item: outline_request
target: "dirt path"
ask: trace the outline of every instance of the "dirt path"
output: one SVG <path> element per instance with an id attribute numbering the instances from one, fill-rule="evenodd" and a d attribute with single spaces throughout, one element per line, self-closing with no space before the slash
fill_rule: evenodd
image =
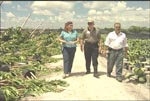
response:
<path id="1" fill-rule="evenodd" d="M 61 79 L 67 81 L 69 84 L 69 86 L 65 88 L 65 90 L 64 91 L 59 93 L 49 92 L 37 97 L 28 97 L 22 100 L 25 101 L 31 101 L 36 100 L 34 101 L 41 100 L 41 101 L 48 100 L 150 100 L 150 94 L 149 90 L 142 85 L 140 84 L 134 85 L 136 84 L 131 83 L 127 83 L 127 81 L 123 81 L 122 83 L 118 82 L 115 78 L 108 78 L 106 75 L 106 59 L 102 57 L 99 57 L 99 65 L 98 70 L 100 75 L 98 79 L 93 77 L 93 73 L 86 75 L 85 74 L 85 66 L 84 53 L 81 52 L 79 48 L 78 46 L 76 51 L 75 58 L 72 71 L 72 76 L 68 78 L 64 79 L 62 79 L 62 72 L 61 74 L 53 75 L 53 77 L 47 77 L 46 80 L 59 79 Z M 62 61 L 59 61 L 57 64 L 62 66 Z M 93 72 L 93 68 L 91 65 L 91 69 Z M 115 76 L 113 71 L 112 75 L 114 75 Z"/>

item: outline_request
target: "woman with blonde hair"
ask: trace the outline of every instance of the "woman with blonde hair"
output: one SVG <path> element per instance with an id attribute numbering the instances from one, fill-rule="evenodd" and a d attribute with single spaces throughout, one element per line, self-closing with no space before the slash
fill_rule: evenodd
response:
<path id="1" fill-rule="evenodd" d="M 65 25 L 64 29 L 61 33 L 58 39 L 61 43 L 62 41 L 62 47 L 63 61 L 64 73 L 63 78 L 65 78 L 69 76 L 71 74 L 72 66 L 74 58 L 74 57 L 76 50 L 77 45 L 76 44 L 78 41 L 79 40 L 77 31 L 73 29 L 73 23 L 70 21 L 69 21 L 65 23 Z"/>

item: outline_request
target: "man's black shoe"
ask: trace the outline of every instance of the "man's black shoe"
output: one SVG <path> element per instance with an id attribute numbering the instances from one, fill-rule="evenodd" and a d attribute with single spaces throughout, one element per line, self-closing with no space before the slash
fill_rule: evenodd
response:
<path id="1" fill-rule="evenodd" d="M 88 71 L 84 74 L 90 74 L 92 72 Z"/>
<path id="2" fill-rule="evenodd" d="M 107 77 L 111 77 L 111 74 L 107 74 Z"/>
<path id="3" fill-rule="evenodd" d="M 94 73 L 94 75 L 93 76 L 97 78 L 99 78 L 98 73 Z"/>

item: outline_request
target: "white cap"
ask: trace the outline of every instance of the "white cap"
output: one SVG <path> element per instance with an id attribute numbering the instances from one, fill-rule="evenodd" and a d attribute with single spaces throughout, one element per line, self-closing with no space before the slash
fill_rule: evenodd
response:
<path id="1" fill-rule="evenodd" d="M 94 20 L 88 20 L 88 24 L 94 24 Z"/>

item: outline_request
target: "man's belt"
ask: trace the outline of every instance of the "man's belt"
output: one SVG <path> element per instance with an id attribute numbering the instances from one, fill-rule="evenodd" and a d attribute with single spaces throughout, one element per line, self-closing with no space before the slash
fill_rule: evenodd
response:
<path id="1" fill-rule="evenodd" d="M 85 40 L 85 44 L 98 44 L 98 42 L 94 42 L 94 43 L 86 41 Z"/>
<path id="2" fill-rule="evenodd" d="M 88 46 L 97 48 L 98 46 L 98 42 L 93 43 L 89 42 L 85 42 L 85 46 Z"/>
<path id="3" fill-rule="evenodd" d="M 115 51 L 119 51 L 123 50 L 123 48 L 119 49 L 114 49 L 110 47 L 108 47 L 109 52 L 111 50 Z"/>

